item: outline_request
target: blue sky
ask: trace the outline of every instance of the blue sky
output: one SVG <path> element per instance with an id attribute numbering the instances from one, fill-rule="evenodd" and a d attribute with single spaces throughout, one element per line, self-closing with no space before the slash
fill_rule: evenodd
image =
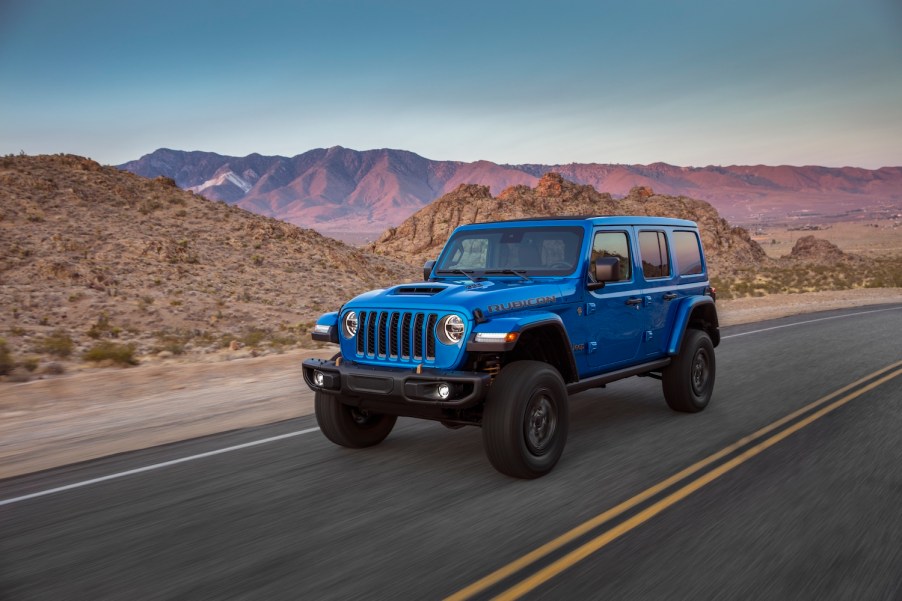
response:
<path id="1" fill-rule="evenodd" d="M 294 155 L 316 147 L 403 148 L 433 159 L 488 160 L 504 163 L 646 163 L 661 161 L 679 165 L 779 164 L 876 167 L 902 164 L 902 8 L 899 0 L 780 0 L 738 1 L 640 0 L 559 2 L 303 1 L 108 1 L 0 0 L 0 154 L 70 152 L 115 165 L 162 147 L 243 155 L 250 153 Z"/>

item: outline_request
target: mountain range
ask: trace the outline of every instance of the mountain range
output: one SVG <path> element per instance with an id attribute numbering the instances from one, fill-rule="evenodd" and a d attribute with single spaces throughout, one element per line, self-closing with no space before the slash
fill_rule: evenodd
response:
<path id="1" fill-rule="evenodd" d="M 253 155 L 234 157 L 209 152 L 160 149 L 117 167 L 145 177 L 169 177 L 181 188 L 261 214 L 328 233 L 354 232 L 375 234 L 396 225 L 437 198 L 464 184 L 486 185 L 494 195 L 513 185 L 535 186 L 542 174 L 555 171 L 569 180 L 618 197 L 626 196 L 634 186 L 647 186 L 662 194 L 707 200 L 730 222 L 740 224 L 781 221 L 802 216 L 824 219 L 891 214 L 902 208 L 902 167 L 886 167 L 873 170 L 849 167 L 835 168 L 815 166 L 726 166 L 682 167 L 661 163 L 634 165 L 588 163 L 504 165 L 486 161 L 467 162 L 431 160 L 405 150 L 384 149 L 361 151 L 338 147 L 315 149 L 292 157 Z"/>

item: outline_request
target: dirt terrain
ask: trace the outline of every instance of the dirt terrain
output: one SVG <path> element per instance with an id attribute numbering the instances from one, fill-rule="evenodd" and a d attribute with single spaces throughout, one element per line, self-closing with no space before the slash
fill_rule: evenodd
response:
<path id="1" fill-rule="evenodd" d="M 113 454 L 225 431 L 279 421 L 312 413 L 312 395 L 300 379 L 299 362 L 306 356 L 330 357 L 335 349 L 322 349 L 318 351 L 300 350 L 262 357 L 249 357 L 246 352 L 225 353 L 201 363 L 180 362 L 178 358 L 148 361 L 135 368 L 98 368 L 20 384 L 0 383 L 0 479 Z M 902 301 L 902 288 L 832 291 L 718 301 L 721 325 L 726 326 L 815 311 Z"/>
<path id="2" fill-rule="evenodd" d="M 752 233 L 752 239 L 760 244 L 770 258 L 779 258 L 789 255 L 795 243 L 801 238 L 809 235 L 828 240 L 845 252 L 873 258 L 902 256 L 902 219 L 865 220 L 829 223 L 813 223 L 754 226 L 745 226 Z"/>

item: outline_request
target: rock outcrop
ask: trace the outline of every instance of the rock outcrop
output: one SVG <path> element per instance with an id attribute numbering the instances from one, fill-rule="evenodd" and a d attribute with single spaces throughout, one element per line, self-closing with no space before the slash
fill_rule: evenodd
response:
<path id="1" fill-rule="evenodd" d="M 790 253 L 786 258 L 793 261 L 817 263 L 833 263 L 852 260 L 857 258 L 842 251 L 839 247 L 827 240 L 808 235 L 797 240 Z"/>

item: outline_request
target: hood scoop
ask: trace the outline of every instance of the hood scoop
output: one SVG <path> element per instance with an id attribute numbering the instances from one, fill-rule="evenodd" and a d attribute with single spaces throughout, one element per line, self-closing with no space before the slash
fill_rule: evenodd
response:
<path id="1" fill-rule="evenodd" d="M 439 293 L 446 289 L 446 286 L 438 286 L 418 285 L 416 286 L 399 286 L 394 292 L 394 294 L 401 295 L 412 295 L 431 296 Z"/>

